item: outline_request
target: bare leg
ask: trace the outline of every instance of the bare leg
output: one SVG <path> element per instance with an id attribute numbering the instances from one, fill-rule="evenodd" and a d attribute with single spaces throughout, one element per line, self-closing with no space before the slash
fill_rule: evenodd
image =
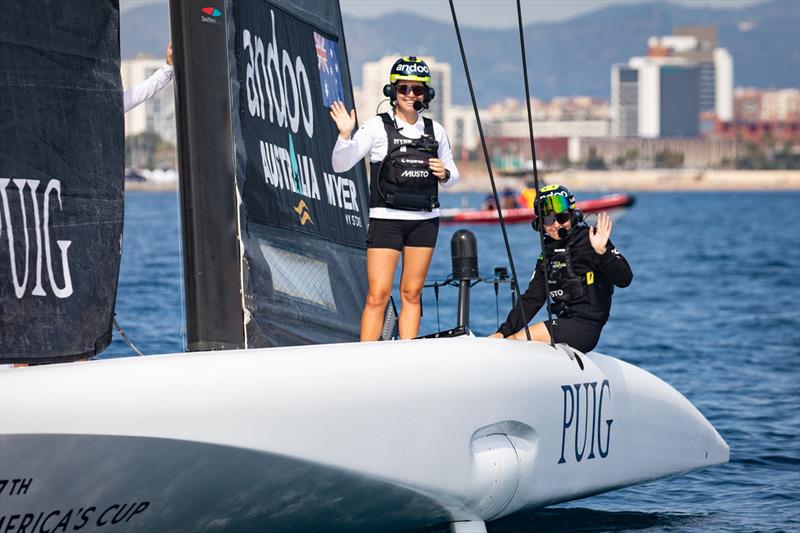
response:
<path id="1" fill-rule="evenodd" d="M 550 343 L 551 341 L 550 335 L 548 330 L 544 323 L 545 322 L 538 322 L 532 326 L 528 326 L 532 341 L 536 341 Z M 518 340 L 528 340 L 524 328 L 507 338 Z"/>
<path id="2" fill-rule="evenodd" d="M 403 268 L 400 285 L 400 290 L 402 306 L 399 318 L 399 335 L 401 339 L 408 339 L 416 337 L 418 333 L 420 320 L 420 297 L 434 250 L 434 248 L 424 247 L 415 247 L 405 246 L 403 253 Z"/>
<path id="3" fill-rule="evenodd" d="M 384 319 L 386 306 L 391 295 L 395 271 L 401 252 L 390 248 L 367 248 L 367 257 L 368 293 L 361 319 L 361 342 L 379 340 Z"/>

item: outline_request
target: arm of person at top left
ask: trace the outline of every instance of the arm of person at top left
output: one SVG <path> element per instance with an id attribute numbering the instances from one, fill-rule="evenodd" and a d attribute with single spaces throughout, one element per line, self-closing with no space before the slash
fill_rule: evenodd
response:
<path id="1" fill-rule="evenodd" d="M 167 85 L 173 79 L 174 71 L 172 64 L 172 46 L 170 41 L 165 54 L 165 64 L 146 80 L 125 91 L 123 95 L 124 112 L 127 112 L 151 98 Z"/>
<path id="2" fill-rule="evenodd" d="M 448 137 L 442 126 L 434 122 L 434 135 L 439 145 L 437 154 L 439 158 L 433 158 L 428 161 L 432 172 L 439 179 L 439 183 L 445 188 L 449 188 L 455 185 L 460 179 L 460 175 L 454 161 Z M 448 176 L 446 171 L 450 171 Z"/>
<path id="3" fill-rule="evenodd" d="M 591 245 L 595 252 L 599 257 L 597 263 L 597 268 L 611 280 L 614 285 L 623 288 L 629 286 L 633 276 L 632 271 L 625 257 L 617 250 L 609 239 L 613 223 L 607 213 L 601 213 L 598 217 L 597 226 L 589 229 L 589 237 Z"/>
<path id="4" fill-rule="evenodd" d="M 341 131 L 332 152 L 331 161 L 334 172 L 345 172 L 349 170 L 365 157 L 372 148 L 377 138 L 383 131 L 383 126 L 380 117 L 373 117 L 365 122 L 350 138 L 344 138 Z M 331 117 L 337 124 L 337 128 L 339 128 L 337 117 L 341 122 L 348 114 L 342 102 L 336 102 L 331 107 Z M 355 118 L 351 110 L 350 114 L 354 124 Z M 342 122 L 350 123 L 346 119 Z"/>

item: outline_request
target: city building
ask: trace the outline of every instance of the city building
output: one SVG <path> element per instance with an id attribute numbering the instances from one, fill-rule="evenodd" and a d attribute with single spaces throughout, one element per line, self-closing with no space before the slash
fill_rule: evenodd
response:
<path id="1" fill-rule="evenodd" d="M 785 141 L 800 142 L 800 89 L 771 89 L 737 88 L 734 94 L 734 120 L 717 121 L 709 136 L 758 143 L 770 141 L 785 142 Z"/>
<path id="2" fill-rule="evenodd" d="M 569 139 L 587 136 L 608 136 L 610 132 L 610 114 L 608 101 L 588 96 L 572 96 L 568 97 L 557 97 L 549 101 L 532 99 L 531 106 L 537 159 L 545 168 L 561 165 L 566 158 Z M 530 132 L 527 107 L 524 101 L 508 99 L 491 105 L 481 112 L 481 118 L 494 164 L 504 170 L 532 169 L 530 142 Z"/>
<path id="3" fill-rule="evenodd" d="M 540 120 L 534 119 L 533 130 L 535 138 L 546 137 L 604 137 L 610 135 L 610 119 L 598 119 L 589 120 Z M 508 118 L 497 120 L 488 115 L 485 127 L 487 136 L 496 137 L 516 138 L 529 139 L 530 133 L 527 116 L 523 114 L 512 118 Z"/>
<path id="4" fill-rule="evenodd" d="M 664 56 L 632 57 L 627 65 L 612 65 L 611 131 L 615 136 L 652 138 L 665 137 L 696 137 L 699 132 L 699 86 L 700 70 L 698 66 L 683 58 Z"/>
<path id="5" fill-rule="evenodd" d="M 653 56 L 661 54 L 685 59 L 697 65 L 699 69 L 699 98 L 700 112 L 714 112 L 718 120 L 731 120 L 733 116 L 733 61 L 728 51 L 717 46 L 717 32 L 714 26 L 694 26 L 690 27 L 675 27 L 671 36 L 651 37 L 648 41 L 649 55 Z"/>
<path id="6" fill-rule="evenodd" d="M 776 120 L 787 121 L 800 120 L 800 89 L 767 89 L 745 88 L 736 88 L 734 99 L 734 119 L 738 121 L 772 121 Z"/>
<path id="7" fill-rule="evenodd" d="M 757 144 L 773 142 L 785 142 L 800 143 L 800 120 L 796 119 L 792 120 L 752 120 L 718 121 L 710 137 L 755 143 Z"/>
<path id="8" fill-rule="evenodd" d="M 444 124 L 454 156 L 455 160 L 466 160 L 470 158 L 470 153 L 479 148 L 480 142 L 479 133 L 475 116 L 474 110 L 472 106 L 451 106 L 447 112 L 447 123 Z M 481 112 L 482 121 L 486 113 L 483 109 Z"/>
<path id="9" fill-rule="evenodd" d="M 648 53 L 646 57 L 633 57 L 625 64 L 614 64 L 611 69 L 611 134 L 620 137 L 693 137 L 712 128 L 715 121 L 733 120 L 733 61 L 727 50 L 717 46 L 716 27 L 677 27 L 670 36 L 651 37 L 648 41 Z"/>
<path id="10" fill-rule="evenodd" d="M 577 121 L 608 120 L 610 116 L 609 104 L 607 100 L 586 96 L 565 96 L 556 97 L 549 101 L 543 101 L 535 98 L 531 99 L 531 107 L 534 123 L 536 124 L 542 121 Z M 507 99 L 490 105 L 486 111 L 493 120 L 523 120 L 527 125 L 527 108 L 524 100 Z"/>
<path id="11" fill-rule="evenodd" d="M 780 90 L 768 90 L 760 91 L 760 114 L 759 119 L 767 121 L 771 120 L 794 121 L 800 120 L 800 89 L 784 89 Z"/>
<path id="12" fill-rule="evenodd" d="M 390 107 L 387 99 L 383 94 L 383 87 L 389 83 L 389 76 L 392 66 L 401 54 L 382 57 L 379 61 L 365 63 L 362 68 L 362 86 L 354 91 L 358 96 L 356 100 L 356 109 L 360 123 L 364 122 L 377 113 L 389 111 Z M 437 62 L 434 57 L 420 56 L 430 68 L 432 80 L 431 85 L 435 91 L 435 97 L 428 110 L 423 113 L 444 126 L 448 123 L 447 115 L 452 103 L 452 80 L 451 67 L 449 63 Z"/>
<path id="13" fill-rule="evenodd" d="M 630 168 L 652 168 L 658 166 L 658 158 L 670 153 L 681 158 L 681 166 L 688 168 L 701 169 L 718 167 L 724 163 L 734 160 L 737 154 L 737 144 L 734 140 L 726 139 L 684 138 L 659 138 L 655 139 L 639 138 L 585 138 L 570 139 L 568 156 L 570 161 L 574 163 L 585 161 L 591 156 L 602 159 L 606 165 Z"/>
<path id="14" fill-rule="evenodd" d="M 611 85 L 611 135 L 621 137 L 633 137 L 638 136 L 638 107 L 639 103 L 638 94 L 638 69 L 625 64 L 613 64 L 612 68 Z"/>
<path id="15" fill-rule="evenodd" d="M 171 82 L 152 98 L 125 114 L 125 137 L 148 131 L 157 133 L 165 141 L 175 144 L 176 138 L 173 86 Z M 126 89 L 144 81 L 164 65 L 164 58 L 158 59 L 147 57 L 138 57 L 134 59 L 121 60 L 121 74 L 123 86 Z"/>

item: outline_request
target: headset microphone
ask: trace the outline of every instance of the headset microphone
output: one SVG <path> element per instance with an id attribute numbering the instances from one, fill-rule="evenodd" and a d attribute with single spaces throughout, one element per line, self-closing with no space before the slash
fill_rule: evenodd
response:
<path id="1" fill-rule="evenodd" d="M 563 227 L 558 229 L 558 235 L 560 239 L 565 239 L 569 236 L 569 232 L 565 227 L 564 229 Z"/>
<path id="2" fill-rule="evenodd" d="M 428 107 L 423 104 L 423 103 L 419 101 L 415 101 L 413 104 L 413 107 L 415 111 L 419 111 L 425 107 Z"/>
<path id="3" fill-rule="evenodd" d="M 379 110 L 382 104 L 388 101 L 390 102 L 390 99 L 386 98 L 388 99 L 381 100 L 376 107 L 375 115 L 379 114 Z"/>

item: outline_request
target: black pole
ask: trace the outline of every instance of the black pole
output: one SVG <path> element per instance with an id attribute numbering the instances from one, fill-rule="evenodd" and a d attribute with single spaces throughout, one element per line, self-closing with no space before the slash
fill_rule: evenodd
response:
<path id="1" fill-rule="evenodd" d="M 542 213 L 542 209 L 541 200 L 538 193 L 540 188 L 538 174 L 537 161 L 532 124 L 533 120 L 530 99 L 528 74 L 523 29 L 520 0 L 516 0 L 518 21 L 525 87 L 530 143 L 533 163 L 534 183 L 536 191 L 535 200 L 538 205 L 538 209 L 535 209 L 535 216 L 540 216 L 536 213 Z M 540 244 L 542 252 L 542 268 L 544 275 L 547 315 L 548 313 L 548 322 L 553 326 L 553 320 L 551 310 L 551 304 L 548 275 L 547 260 L 544 245 L 544 224 L 542 219 L 540 218 L 538 225 L 539 230 Z M 551 327 L 551 346 L 555 346 L 554 332 L 554 328 Z"/>
<path id="2" fill-rule="evenodd" d="M 227 35 L 225 31 L 210 31 L 197 12 L 194 3 L 170 0 L 170 15 L 175 71 L 175 114 L 177 130 L 177 156 L 179 173 L 186 308 L 187 349 L 191 351 L 245 348 L 244 317 L 241 292 L 241 257 L 238 242 L 238 210 L 235 181 L 234 146 L 232 135 Z M 205 4 L 219 9 L 223 14 L 222 25 L 232 13 L 223 0 L 208 0 Z"/>
<path id="3" fill-rule="evenodd" d="M 453 0 L 449 0 L 450 7 L 465 72 L 481 141 L 483 151 L 491 184 L 499 221 L 509 262 L 512 272 L 512 276 L 516 290 L 517 300 L 521 300 L 517 275 L 504 220 L 495 182 L 484 133 L 482 127 L 479 111 L 469 70 L 462 39 L 454 6 Z M 531 340 L 530 333 L 526 322 L 525 328 L 527 340 Z"/>
<path id="4" fill-rule="evenodd" d="M 451 239 L 451 255 L 453 272 L 452 273 L 453 279 L 459 280 L 459 292 L 457 314 L 458 326 L 468 330 L 469 324 L 470 290 L 472 280 L 479 278 L 477 240 L 472 232 L 463 229 L 455 232 Z"/>
<path id="5" fill-rule="evenodd" d="M 459 280 L 459 290 L 457 320 L 457 325 L 466 329 L 469 329 L 469 313 L 470 291 L 470 280 Z"/>

